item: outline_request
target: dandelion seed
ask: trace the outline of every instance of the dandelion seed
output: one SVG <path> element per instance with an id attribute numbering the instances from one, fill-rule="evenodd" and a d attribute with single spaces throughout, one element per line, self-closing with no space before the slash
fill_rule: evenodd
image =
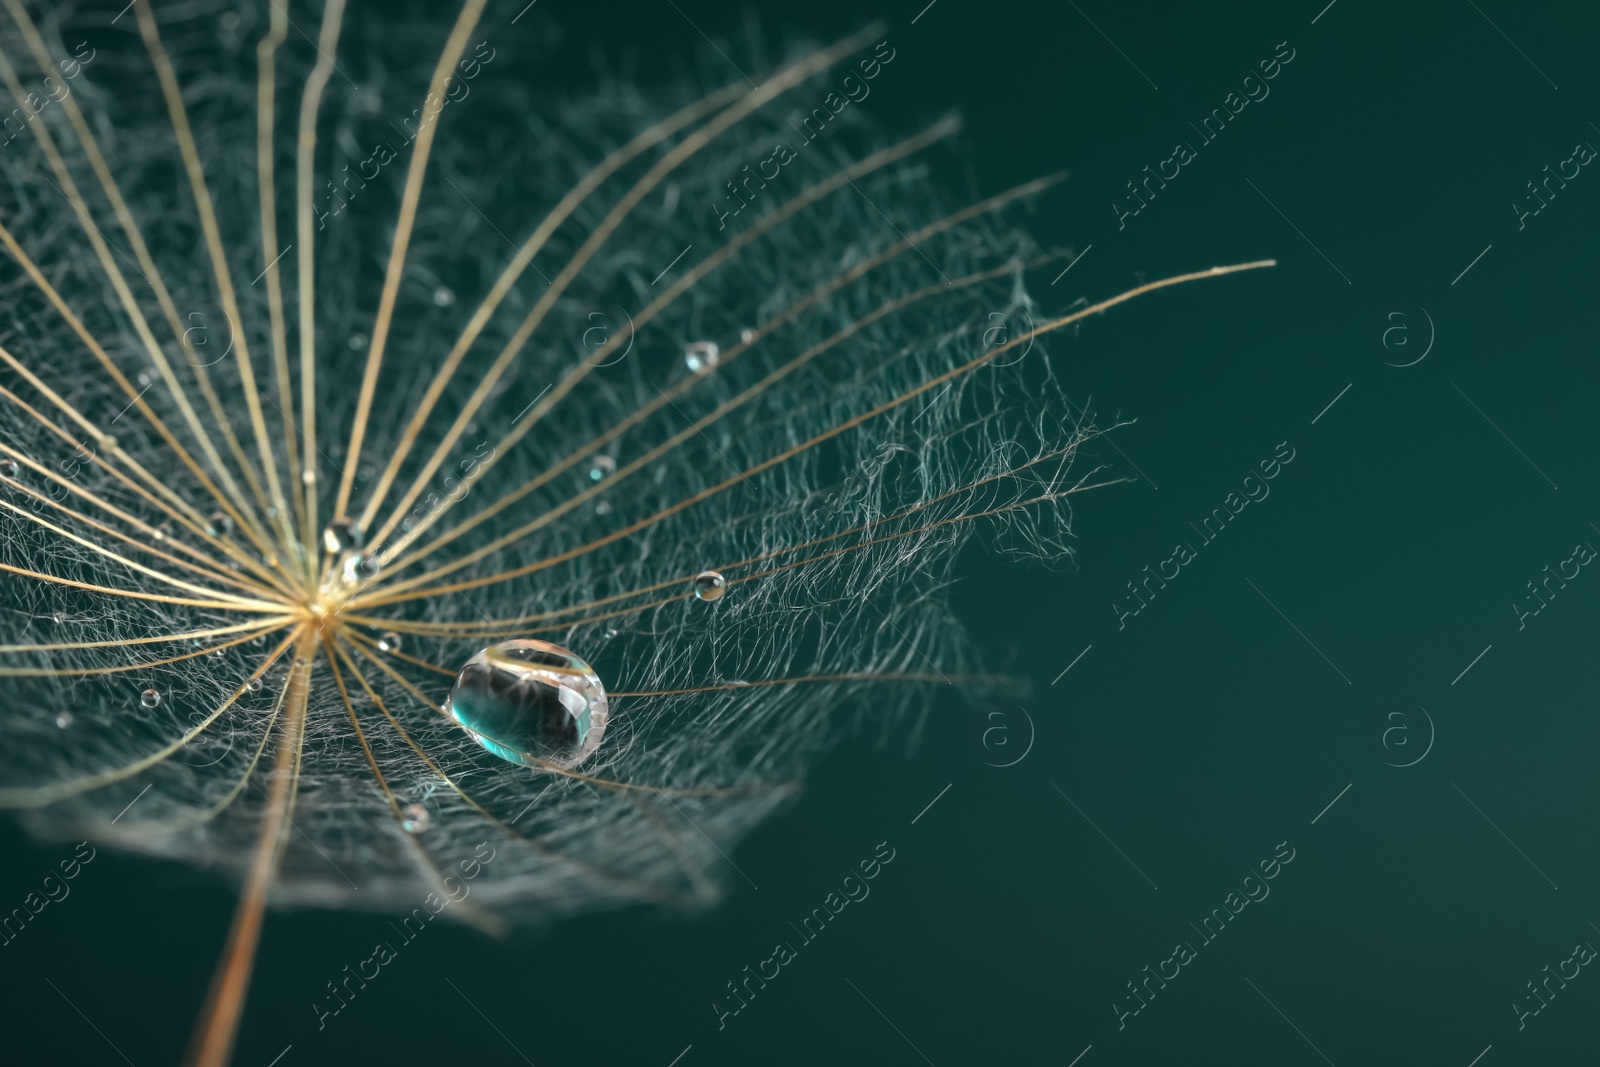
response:
<path id="1" fill-rule="evenodd" d="M 1067 402 L 1045 359 L 1007 356 L 1142 293 L 1266 264 L 1175 274 L 983 344 L 984 315 L 1053 265 L 1015 222 L 1052 179 L 948 206 L 920 160 L 956 129 L 944 121 L 890 141 L 857 117 L 862 153 L 829 157 L 735 230 L 699 210 L 656 213 L 661 192 L 719 187 L 737 141 L 768 142 L 801 91 L 815 97 L 882 35 L 880 26 L 704 95 L 667 83 L 619 113 L 613 99 L 532 96 L 527 65 L 479 56 L 472 102 L 438 111 L 385 175 L 397 195 L 359 194 L 344 147 L 372 143 L 374 116 L 411 114 L 464 79 L 466 49 L 489 34 L 507 52 L 518 31 L 478 23 L 484 4 L 467 2 L 447 25 L 413 4 L 403 20 L 361 16 L 361 39 L 340 38 L 346 3 L 322 4 L 320 29 L 267 4 L 251 63 L 238 61 L 255 21 L 191 18 L 190 5 L 138 3 L 62 97 L 0 152 L 0 257 L 11 260 L 0 423 L 7 478 L 34 464 L 60 487 L 39 510 L 0 507 L 11 614 L 1 613 L 0 802 L 47 834 L 75 833 L 120 808 L 115 842 L 231 873 L 242 886 L 236 920 L 196 1032 L 192 1062 L 217 1067 L 229 1059 L 267 900 L 405 912 L 440 883 L 459 843 L 493 840 L 497 858 L 450 918 L 493 929 L 646 900 L 705 906 L 719 894 L 730 851 L 794 793 L 813 756 L 842 735 L 840 708 L 867 703 L 885 740 L 907 731 L 931 685 L 978 684 L 945 668 L 974 654 L 944 598 L 961 548 L 978 533 L 1045 561 L 1071 554 L 1069 497 L 1106 479 L 1078 453 L 1101 429 Z M 21 3 L 5 3 L 0 25 L 11 102 L 28 115 L 26 82 L 66 69 Z M 157 671 L 168 700 L 128 700 L 127 673 Z M 390 76 L 354 90 L 337 78 L 352 55 Z M 52 602 L 86 625 L 40 637 L 38 619 Z M 640 263 L 695 250 L 640 294 Z M 858 193 L 897 189 L 894 226 Z M 706 340 L 674 341 L 737 330 L 742 348 Z M 682 611 L 687 598 L 722 602 L 714 613 Z M 513 248 L 475 228 L 492 215 Z M 538 137 L 502 116 L 538 114 Z M 222 305 L 189 317 L 191 293 Z M 664 803 L 693 809 L 692 835 Z M 451 797 L 429 812 L 402 796 Z"/>

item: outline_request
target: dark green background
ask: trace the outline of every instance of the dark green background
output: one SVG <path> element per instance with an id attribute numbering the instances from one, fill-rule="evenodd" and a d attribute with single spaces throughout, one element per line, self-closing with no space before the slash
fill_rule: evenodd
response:
<path id="1" fill-rule="evenodd" d="M 1589 167 L 1520 233 L 1511 207 L 1529 179 L 1599 136 L 1594 53 L 1600 16 L 1589 4 L 1337 2 L 1312 25 L 1324 2 L 1195 5 L 1001 4 L 954 0 L 869 5 L 831 0 L 759 11 L 769 34 L 830 40 L 882 15 L 898 55 L 863 107 L 896 132 L 955 107 L 969 122 L 947 180 L 975 198 L 1065 166 L 1073 179 L 1046 198 L 1034 223 L 1044 243 L 1093 249 L 1042 299 L 1051 311 L 1164 274 L 1271 256 L 1279 269 L 1158 294 L 1053 343 L 1051 358 L 1074 396 L 1137 419 L 1096 456 L 1140 480 L 1078 498 L 1078 567 L 1058 574 L 977 551 L 964 561 L 958 602 L 985 652 L 1035 680 L 1034 695 L 991 718 L 953 699 L 937 706 L 916 754 L 843 748 L 817 766 L 802 800 L 741 846 L 727 904 L 693 921 L 641 912 L 593 916 L 505 945 L 447 926 L 426 934 L 320 1034 L 310 1006 L 326 981 L 387 933 L 382 917 L 312 912 L 270 916 L 236 1062 L 252 1066 L 352 1062 L 518 1064 L 606 1064 L 704 1064 L 1005 1063 L 1108 1064 L 1427 1064 L 1482 1065 L 1596 1062 L 1600 979 L 1586 970 L 1520 1033 L 1511 1003 L 1580 941 L 1600 942 L 1594 642 L 1600 581 L 1587 570 L 1520 633 L 1510 603 L 1596 529 L 1595 242 L 1600 180 Z M 136 1065 L 178 1058 L 233 908 L 231 895 L 190 875 L 104 852 L 0 957 L 0 1060 L 31 1063 L 122 1062 L 47 977 Z M 563 29 L 549 74 L 581 80 L 592 52 L 637 57 L 645 80 L 706 46 L 688 18 L 721 43 L 740 36 L 748 7 L 705 0 L 586 7 L 542 0 L 537 11 Z M 873 888 L 721 1033 L 709 1004 L 884 839 L 898 851 Z M 1226 532 L 1121 632 L 1110 605 L 1145 563 L 1154 564 L 1282 441 L 1297 457 Z M 1119 232 L 1110 203 L 1283 40 L 1295 61 L 1141 214 Z M 1112 1003 L 1180 940 L 1282 841 L 1297 851 L 1271 888 L 1120 1033 Z M 31 845 L 6 826 L 0 906 L 20 901 L 70 848 Z M 1409 745 L 1381 744 L 1394 712 L 1409 716 Z M 1384 349 L 1393 312 L 1405 314 L 1410 346 Z M 1438 333 L 1427 359 L 1399 370 L 1426 342 L 1425 307 Z"/>

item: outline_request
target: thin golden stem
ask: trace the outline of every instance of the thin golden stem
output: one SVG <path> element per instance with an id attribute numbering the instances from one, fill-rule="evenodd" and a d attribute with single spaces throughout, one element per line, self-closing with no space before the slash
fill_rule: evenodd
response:
<path id="1" fill-rule="evenodd" d="M 263 795 L 267 802 L 241 899 L 185 1061 L 191 1067 L 226 1067 L 230 1059 L 258 946 L 268 892 L 291 825 L 289 815 L 297 789 L 299 765 L 309 698 L 314 637 L 308 626 L 292 637 L 298 644 L 297 655 L 301 663 L 290 673 L 289 713 L 282 728 L 271 793 Z"/>
<path id="2" fill-rule="evenodd" d="M 425 116 L 414 142 L 393 242 L 372 334 L 369 353 L 333 514 L 345 515 L 360 461 L 365 434 L 394 311 L 432 144 L 439 126 L 439 109 L 428 115 L 429 102 L 444 99 L 448 81 L 485 7 L 486 0 L 466 0 L 435 68 L 423 106 Z"/>

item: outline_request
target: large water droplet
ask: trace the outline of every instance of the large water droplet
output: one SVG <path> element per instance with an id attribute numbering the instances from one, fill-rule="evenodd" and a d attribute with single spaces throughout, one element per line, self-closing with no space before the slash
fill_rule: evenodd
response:
<path id="1" fill-rule="evenodd" d="M 390 652 L 398 652 L 402 646 L 402 638 L 397 632 L 388 631 L 381 634 L 378 640 L 378 646 L 381 651 Z"/>
<path id="2" fill-rule="evenodd" d="M 140 701 L 142 706 L 147 709 L 153 709 L 159 706 L 162 700 L 161 694 L 156 690 L 152 688 L 144 690 L 141 696 Z"/>
<path id="3" fill-rule="evenodd" d="M 465 664 L 444 707 L 448 714 L 469 730 L 484 748 L 507 761 L 534 767 L 550 765 L 563 769 L 575 768 L 600 746 L 609 715 L 607 697 L 596 673 L 587 663 L 565 648 L 539 640 L 513 640 L 485 648 Z"/>
<path id="4" fill-rule="evenodd" d="M 20 467 L 17 462 L 9 458 L 0 459 L 0 474 L 8 478 L 16 478 L 20 472 Z"/>
<path id="5" fill-rule="evenodd" d="M 431 817 L 426 808 L 419 804 L 412 804 L 402 809 L 400 816 L 400 824 L 403 831 L 409 834 L 419 834 L 427 830 L 431 823 Z"/>
<path id="6" fill-rule="evenodd" d="M 726 580 L 720 572 L 707 570 L 697 575 L 692 579 L 691 588 L 694 596 L 703 601 L 713 602 L 722 598 L 726 590 Z"/>
<path id="7" fill-rule="evenodd" d="M 601 481 L 616 471 L 617 467 L 615 459 L 611 456 L 602 454 L 592 457 L 588 473 L 590 479 L 597 482 Z"/>
<path id="8" fill-rule="evenodd" d="M 323 543 L 325 550 L 337 556 L 359 549 L 363 542 L 363 531 L 355 522 L 347 517 L 341 517 L 330 522 L 323 532 Z"/>
<path id="9" fill-rule="evenodd" d="M 209 515 L 207 519 L 207 532 L 214 537 L 225 537 L 232 533 L 234 526 L 232 518 L 225 513 L 218 511 Z"/>
<path id="10" fill-rule="evenodd" d="M 686 344 L 684 351 L 684 364 L 691 373 L 704 373 L 715 367 L 719 362 L 720 352 L 718 345 L 711 341 L 699 341 Z"/>

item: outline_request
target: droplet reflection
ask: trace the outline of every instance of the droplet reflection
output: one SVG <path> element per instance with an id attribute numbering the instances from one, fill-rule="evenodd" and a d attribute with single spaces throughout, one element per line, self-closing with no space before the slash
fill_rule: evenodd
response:
<path id="1" fill-rule="evenodd" d="M 596 673 L 587 663 L 563 647 L 539 640 L 513 640 L 485 648 L 465 664 L 444 707 L 487 750 L 505 760 L 533 767 L 548 766 L 571 770 L 591 755 L 601 744 L 609 714 L 607 697 Z"/>

